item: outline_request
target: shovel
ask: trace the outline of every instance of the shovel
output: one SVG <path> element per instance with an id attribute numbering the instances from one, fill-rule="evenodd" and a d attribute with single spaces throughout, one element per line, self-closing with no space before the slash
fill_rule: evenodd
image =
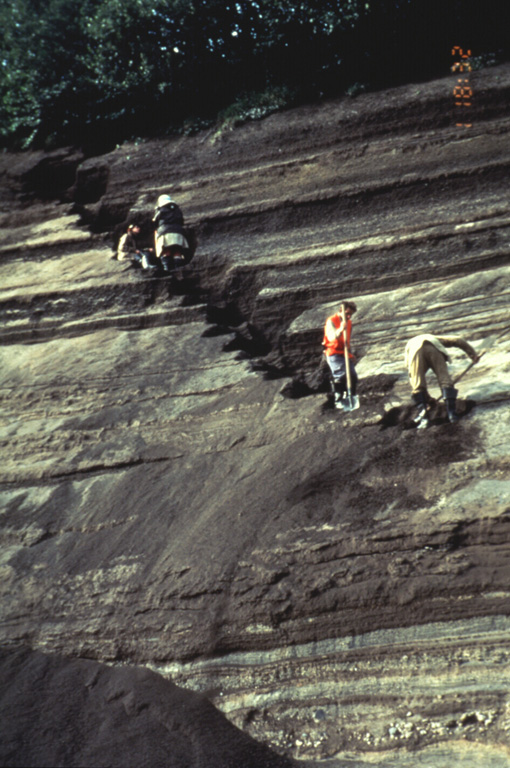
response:
<path id="1" fill-rule="evenodd" d="M 480 360 L 501 337 L 507 334 L 510 329 L 510 326 L 506 326 L 503 330 L 496 334 L 485 339 L 480 346 L 477 359 L 473 361 L 471 361 L 465 369 L 453 379 L 453 385 L 457 384 L 471 369 L 475 365 L 480 361 Z M 442 399 L 443 395 L 442 394 L 438 401 Z"/>
<path id="2" fill-rule="evenodd" d="M 359 396 L 352 394 L 351 381 L 351 373 L 348 347 L 347 330 L 347 326 L 345 312 L 345 307 L 342 303 L 341 309 L 342 319 L 344 326 L 343 336 L 344 344 L 344 351 L 346 370 L 347 392 L 343 399 L 343 409 L 346 411 L 350 411 L 360 408 Z"/>

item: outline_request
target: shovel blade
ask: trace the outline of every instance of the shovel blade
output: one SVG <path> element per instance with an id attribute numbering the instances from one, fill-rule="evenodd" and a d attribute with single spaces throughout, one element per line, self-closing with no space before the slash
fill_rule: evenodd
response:
<path id="1" fill-rule="evenodd" d="M 345 395 L 342 401 L 343 405 L 343 411 L 350 411 L 358 409 L 360 406 L 359 396 L 355 395 Z"/>

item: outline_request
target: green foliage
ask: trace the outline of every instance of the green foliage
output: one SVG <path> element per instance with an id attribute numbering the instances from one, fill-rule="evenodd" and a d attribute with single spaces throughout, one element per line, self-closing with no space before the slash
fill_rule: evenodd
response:
<path id="1" fill-rule="evenodd" d="M 502 22 L 506 0 L 485 0 L 482 25 L 479 0 L 79 0 L 0 0 L 0 143 L 13 147 L 46 146 L 66 143 L 105 149 L 128 137 L 216 123 L 224 128 L 268 111 L 293 99 L 312 100 L 324 95 L 359 92 L 358 82 L 368 88 L 448 73 L 451 45 L 467 45 L 479 59 L 497 49 L 500 61 L 508 57 L 509 47 Z"/>
<path id="2" fill-rule="evenodd" d="M 357 82 L 349 86 L 345 91 L 345 95 L 351 98 L 353 98 L 367 91 L 367 87 L 365 84 Z"/>
<path id="3" fill-rule="evenodd" d="M 293 101 L 293 94 L 287 87 L 277 86 L 265 90 L 259 93 L 242 94 L 230 105 L 218 114 L 218 126 L 212 138 L 213 143 L 222 136 L 224 132 L 230 130 L 239 125 L 250 120 L 257 120 L 286 107 Z"/>
<path id="4" fill-rule="evenodd" d="M 498 52 L 492 52 L 477 56 L 471 56 L 469 60 L 471 67 L 471 71 L 478 71 L 490 67 L 495 66 L 499 63 L 501 63 L 498 56 Z"/>
<path id="5" fill-rule="evenodd" d="M 80 96 L 89 86 L 87 75 L 82 66 L 82 58 L 85 48 L 83 29 L 83 15 L 94 0 L 86 0 L 79 6 L 72 0 L 0 0 L 0 134 L 4 141 L 23 147 L 49 140 L 54 136 L 55 140 L 70 134 L 70 127 L 75 128 L 77 119 L 81 117 Z"/>

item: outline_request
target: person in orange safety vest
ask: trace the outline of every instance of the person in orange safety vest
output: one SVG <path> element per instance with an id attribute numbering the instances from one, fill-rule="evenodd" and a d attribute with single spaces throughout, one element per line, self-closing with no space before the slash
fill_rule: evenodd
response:
<path id="1" fill-rule="evenodd" d="M 341 308 L 333 315 L 328 318 L 325 324 L 323 343 L 326 359 L 332 376 L 336 408 L 343 409 L 343 400 L 347 387 L 347 379 L 344 340 L 344 329 L 346 331 L 351 380 L 351 394 L 355 397 L 358 378 L 355 369 L 355 357 L 350 351 L 350 340 L 352 328 L 352 317 L 357 310 L 356 304 L 352 302 L 343 302 L 345 312 L 346 330 L 343 322 Z"/>

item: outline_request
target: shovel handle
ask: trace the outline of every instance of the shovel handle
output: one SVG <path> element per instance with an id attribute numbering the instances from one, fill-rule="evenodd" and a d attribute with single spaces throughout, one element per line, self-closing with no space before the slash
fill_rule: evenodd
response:
<path id="1" fill-rule="evenodd" d="M 345 306 L 343 303 L 341 306 L 341 313 L 342 319 L 344 326 L 343 334 L 344 346 L 344 354 L 346 366 L 347 392 L 350 398 L 351 392 L 351 376 L 349 356 L 348 348 L 347 327 L 345 311 Z"/>
<path id="2" fill-rule="evenodd" d="M 487 350 L 481 351 L 476 360 L 472 360 L 468 366 L 459 374 L 452 380 L 452 384 L 454 385 L 468 373 L 474 365 L 476 365 L 484 355 Z M 443 394 L 438 398 L 438 402 L 443 399 Z"/>
<path id="3" fill-rule="evenodd" d="M 455 384 L 484 356 L 495 343 L 499 339 L 508 333 L 510 326 L 506 326 L 496 335 L 485 340 L 484 344 L 485 348 L 480 351 L 476 360 L 472 361 L 453 381 L 453 384 Z"/>
<path id="4" fill-rule="evenodd" d="M 472 360 L 470 364 L 456 377 L 452 380 L 454 385 L 462 378 L 463 378 L 466 373 L 482 358 L 486 351 L 487 350 L 483 350 L 478 356 L 476 360 Z"/>

